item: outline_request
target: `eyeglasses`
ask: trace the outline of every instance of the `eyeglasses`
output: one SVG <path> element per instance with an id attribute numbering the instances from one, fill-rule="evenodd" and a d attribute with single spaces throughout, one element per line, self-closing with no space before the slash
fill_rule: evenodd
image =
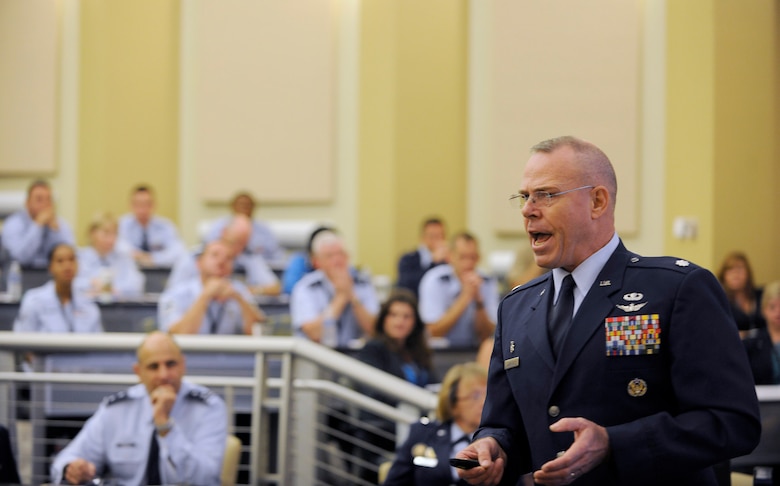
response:
<path id="1" fill-rule="evenodd" d="M 486 395 L 486 391 L 474 391 L 474 392 L 461 396 L 457 396 L 458 401 L 464 400 L 475 401 L 479 401 L 484 399 Z"/>
<path id="2" fill-rule="evenodd" d="M 542 205 L 548 207 L 551 205 L 553 198 L 572 192 L 584 189 L 591 189 L 595 187 L 591 185 L 587 185 L 572 189 L 553 193 L 542 191 L 537 191 L 530 194 L 524 194 L 520 193 L 514 194 L 509 197 L 509 202 L 512 207 L 517 209 L 521 209 L 528 203 Z"/>

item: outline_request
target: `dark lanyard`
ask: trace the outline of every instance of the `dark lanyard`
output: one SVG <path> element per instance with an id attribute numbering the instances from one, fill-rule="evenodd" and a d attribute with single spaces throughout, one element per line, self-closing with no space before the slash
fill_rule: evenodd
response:
<path id="1" fill-rule="evenodd" d="M 223 303 L 218 305 L 218 309 L 216 315 L 213 315 L 211 311 L 212 307 L 212 303 L 210 303 L 207 309 L 207 317 L 210 323 L 210 333 L 215 334 L 220 322 L 224 312 L 225 307 L 227 303 Z"/>

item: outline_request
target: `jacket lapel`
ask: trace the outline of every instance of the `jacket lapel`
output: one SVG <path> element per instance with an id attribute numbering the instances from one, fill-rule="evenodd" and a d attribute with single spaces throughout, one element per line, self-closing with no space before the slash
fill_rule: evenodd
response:
<path id="1" fill-rule="evenodd" d="M 552 274 L 548 272 L 547 281 L 539 286 L 539 290 L 537 295 L 530 305 L 530 312 L 528 316 L 528 325 L 524 327 L 527 329 L 528 337 L 536 351 L 551 371 L 555 368 L 555 362 L 549 342 L 547 330 L 547 315 L 551 297 L 553 283 Z"/>
<path id="2" fill-rule="evenodd" d="M 554 391 L 589 340 L 598 332 L 604 333 L 604 319 L 609 315 L 613 308 L 613 302 L 611 296 L 622 289 L 622 283 L 626 266 L 631 255 L 626 250 L 621 242 L 594 282 L 573 319 L 572 324 L 567 334 L 555 367 L 551 391 Z M 606 337 L 601 338 L 606 342 Z"/>

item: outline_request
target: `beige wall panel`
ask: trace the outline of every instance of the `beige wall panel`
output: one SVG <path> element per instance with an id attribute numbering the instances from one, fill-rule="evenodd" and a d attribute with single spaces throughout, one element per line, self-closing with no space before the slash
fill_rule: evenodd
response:
<path id="1" fill-rule="evenodd" d="M 665 219 L 670 226 L 676 217 L 697 218 L 699 225 L 698 239 L 677 240 L 669 230 L 665 234 L 665 249 L 667 253 L 686 258 L 706 266 L 712 261 L 711 243 L 713 238 L 711 217 L 713 176 L 712 163 L 715 155 L 713 137 L 715 98 L 714 85 L 714 73 L 715 53 L 713 43 L 714 10 L 711 0 L 697 0 L 686 2 L 668 2 L 667 91 L 666 203 Z"/>
<path id="2" fill-rule="evenodd" d="M 491 142 L 493 157 L 491 164 L 495 193 L 493 216 L 495 229 L 500 232 L 515 233 L 521 231 L 517 214 L 507 210 L 506 197 L 518 190 L 523 166 L 529 155 L 528 148 L 540 140 L 566 134 L 575 135 L 594 142 L 604 150 L 615 165 L 619 183 L 617 225 L 620 234 L 630 235 L 638 231 L 637 177 L 639 162 L 639 97 L 641 31 L 640 1 L 597 0 L 578 2 L 555 0 L 542 2 L 509 0 L 493 0 L 492 8 L 494 26 L 492 40 L 491 104 L 493 135 Z"/>
<path id="3" fill-rule="evenodd" d="M 398 230 L 395 249 L 397 258 L 401 251 L 408 251 L 418 245 L 420 225 L 423 219 L 433 216 L 440 217 L 446 222 L 449 234 L 469 229 L 466 223 L 467 197 L 467 88 L 467 6 L 465 1 L 445 0 L 431 0 L 424 2 L 405 0 L 397 2 L 403 22 L 399 33 L 396 147 L 397 155 L 395 163 L 397 174 L 395 226 Z"/>
<path id="4" fill-rule="evenodd" d="M 193 120 L 192 157 L 196 165 L 199 196 L 207 201 L 223 202 L 239 189 L 251 190 L 262 202 L 326 202 L 332 199 L 334 188 L 335 92 L 336 1 L 311 0 L 250 2 L 242 0 L 202 0 L 190 5 L 195 23 L 192 29 L 192 109 L 197 117 Z"/>
<path id="5" fill-rule="evenodd" d="M 78 220 L 74 222 L 74 229 L 83 242 L 87 222 L 98 212 L 109 211 L 117 215 L 127 211 L 131 188 L 140 183 L 150 184 L 156 189 L 158 213 L 176 220 L 178 199 L 178 168 L 179 0 L 126 0 L 107 2 L 100 0 L 81 0 L 81 23 L 79 135 L 78 205 Z"/>
<path id="6" fill-rule="evenodd" d="M 716 78 L 715 137 L 713 204 L 713 269 L 717 268 L 727 252 L 737 250 L 744 251 L 755 265 L 754 274 L 761 284 L 780 277 L 780 261 L 777 257 L 777 249 L 780 244 L 780 198 L 777 190 L 780 180 L 772 173 L 779 164 L 774 142 L 779 132 L 775 103 L 771 102 L 776 95 L 778 83 L 775 57 L 776 20 L 780 9 L 776 0 L 756 0 L 749 2 L 717 2 L 714 44 L 716 54 L 715 71 Z M 747 198 L 723 196 L 729 194 L 750 194 Z"/>
<path id="7" fill-rule="evenodd" d="M 396 278 L 398 255 L 418 245 L 420 221 L 432 215 L 442 217 L 453 231 L 464 229 L 466 172 L 465 141 L 466 112 L 465 108 L 466 50 L 466 1 L 438 0 L 378 0 L 362 4 L 361 12 L 360 158 L 362 162 L 359 184 L 359 218 L 361 254 L 375 273 L 386 274 Z"/>
<path id="8" fill-rule="evenodd" d="M 0 5 L 0 175 L 34 174 L 51 176 L 56 168 L 56 145 L 58 30 L 57 2 L 49 0 L 1 0 Z"/>

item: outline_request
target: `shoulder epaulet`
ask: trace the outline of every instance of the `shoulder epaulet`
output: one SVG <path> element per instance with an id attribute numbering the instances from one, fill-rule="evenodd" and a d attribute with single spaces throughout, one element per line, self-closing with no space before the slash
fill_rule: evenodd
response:
<path id="1" fill-rule="evenodd" d="M 549 272 L 547 272 L 542 275 L 533 279 L 533 280 L 524 283 L 516 286 L 511 289 L 507 294 L 508 296 L 519 291 L 534 287 L 542 283 L 547 281 Z"/>
<path id="2" fill-rule="evenodd" d="M 632 255 L 629 261 L 629 266 L 638 266 L 648 268 L 664 268 L 681 272 L 686 272 L 700 267 L 688 260 L 669 256 L 643 257 L 638 255 Z"/>
<path id="3" fill-rule="evenodd" d="M 105 398 L 106 406 L 109 406 L 131 399 L 130 395 L 125 391 L 121 391 Z"/>
<path id="4" fill-rule="evenodd" d="M 323 285 L 323 281 L 320 279 L 316 279 L 318 280 L 313 280 L 310 284 L 309 282 L 309 287 L 312 288 L 319 287 Z"/>
<path id="5" fill-rule="evenodd" d="M 191 399 L 200 401 L 207 402 L 213 394 L 213 392 L 209 390 L 205 389 L 192 389 L 185 395 L 187 399 Z"/>
<path id="6" fill-rule="evenodd" d="M 446 273 L 444 274 L 443 274 L 438 278 L 442 281 L 447 282 L 451 280 L 451 275 Z"/>

